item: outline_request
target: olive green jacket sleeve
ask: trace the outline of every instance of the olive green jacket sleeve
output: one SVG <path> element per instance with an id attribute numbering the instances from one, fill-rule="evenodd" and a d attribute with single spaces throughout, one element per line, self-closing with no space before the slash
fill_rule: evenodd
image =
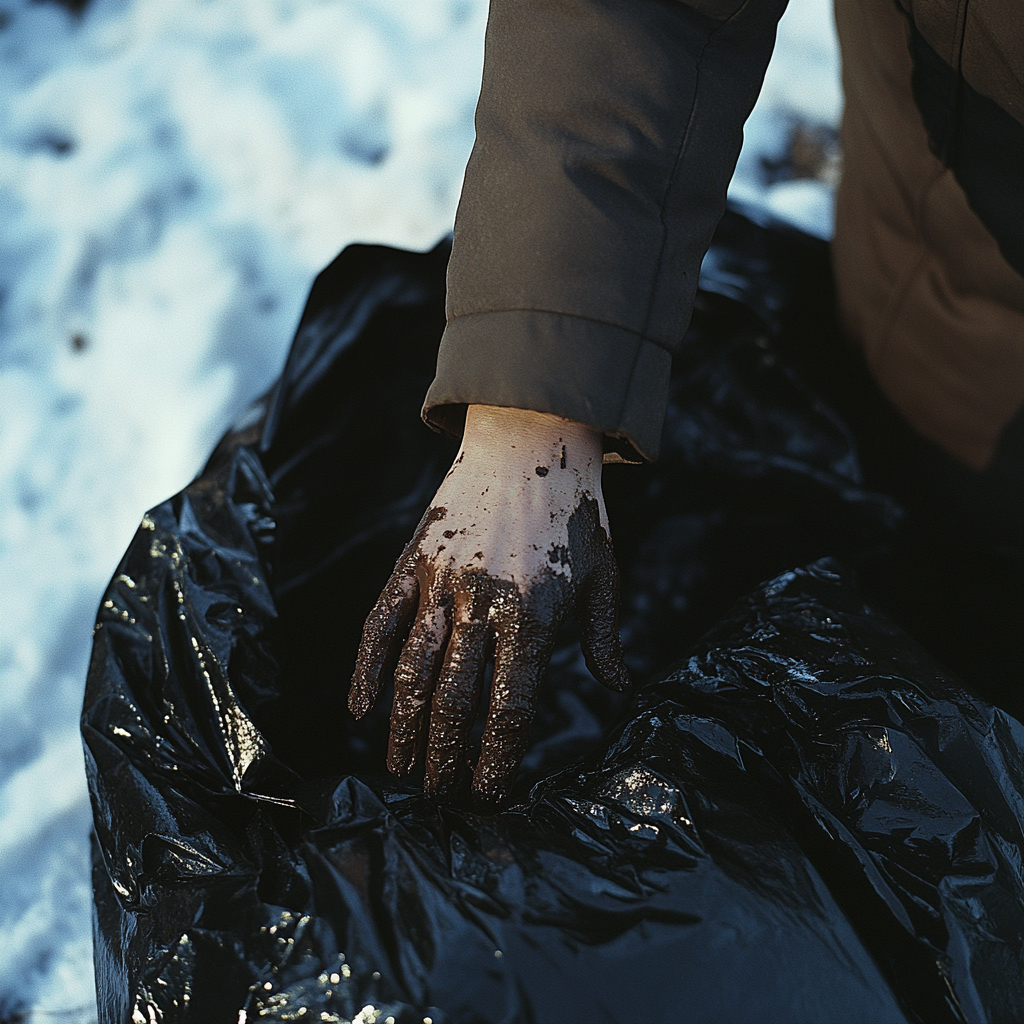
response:
<path id="1" fill-rule="evenodd" d="M 600 429 L 627 456 L 657 457 L 672 355 L 689 323 L 701 261 L 725 206 L 727 187 L 741 147 L 743 126 L 760 90 L 784 0 L 491 0 L 482 88 L 476 115 L 477 134 L 459 204 L 448 276 L 447 325 L 422 415 L 434 427 L 460 435 L 467 404 L 485 404 L 551 413 Z"/>

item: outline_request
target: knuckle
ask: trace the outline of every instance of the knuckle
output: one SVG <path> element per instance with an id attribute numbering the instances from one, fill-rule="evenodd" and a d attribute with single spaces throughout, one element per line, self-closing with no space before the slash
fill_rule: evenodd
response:
<path id="1" fill-rule="evenodd" d="M 460 679 L 468 674 L 474 674 L 482 661 L 485 644 L 485 638 L 482 632 L 475 632 L 471 635 L 464 634 L 453 639 L 448 648 L 446 655 L 446 674 L 453 679 Z"/>
<path id="2" fill-rule="evenodd" d="M 441 685 L 434 697 L 432 708 L 432 712 L 444 719 L 455 720 L 463 718 L 472 713 L 473 707 L 472 695 L 456 685 Z"/>
<path id="3" fill-rule="evenodd" d="M 415 749 L 419 735 L 420 718 L 415 715 L 404 715 L 397 713 L 392 716 L 388 758 L 389 762 L 404 758 Z"/>
<path id="4" fill-rule="evenodd" d="M 417 702 L 425 703 L 424 691 L 428 684 L 427 675 L 421 662 L 411 662 L 403 658 L 395 669 L 394 678 L 396 694 L 395 703 L 410 704 Z"/>
<path id="5" fill-rule="evenodd" d="M 487 609 L 485 608 L 482 615 L 479 606 L 480 602 L 471 595 L 460 594 L 456 596 L 454 607 L 454 621 L 463 628 L 470 628 L 479 625 L 487 619 Z"/>
<path id="6" fill-rule="evenodd" d="M 520 732 L 529 726 L 533 716 L 533 700 L 527 695 L 522 693 L 508 694 L 503 698 L 499 707 L 493 709 L 490 716 L 490 730 L 494 736 L 506 736 Z"/>

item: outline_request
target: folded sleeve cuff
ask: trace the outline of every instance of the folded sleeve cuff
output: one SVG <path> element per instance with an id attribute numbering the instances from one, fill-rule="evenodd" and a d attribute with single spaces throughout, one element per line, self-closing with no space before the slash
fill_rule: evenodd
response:
<path id="1" fill-rule="evenodd" d="M 465 315 L 449 321 L 440 346 L 436 376 L 428 392 L 421 415 L 434 428 L 460 437 L 468 404 L 476 404 L 532 410 L 583 423 L 603 433 L 609 441 L 606 447 L 625 461 L 654 460 L 658 455 L 671 367 L 671 354 L 661 345 L 621 327 L 576 316 L 540 310 L 506 310 Z"/>

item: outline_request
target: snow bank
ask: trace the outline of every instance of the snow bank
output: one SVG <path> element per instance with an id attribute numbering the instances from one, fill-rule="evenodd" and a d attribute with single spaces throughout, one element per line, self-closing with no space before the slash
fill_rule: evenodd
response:
<path id="1" fill-rule="evenodd" d="M 77 723 L 95 605 L 144 510 L 184 486 L 235 412 L 276 377 L 312 277 L 349 241 L 360 240 L 427 248 L 450 228 L 472 133 L 486 6 L 481 0 L 315 3 L 155 0 L 135 4 L 96 0 L 79 21 L 53 5 L 0 4 L 6 21 L 0 37 L 0 723 L 0 1015 L 27 1008 L 67 1010 L 92 1004 L 87 801 Z"/>

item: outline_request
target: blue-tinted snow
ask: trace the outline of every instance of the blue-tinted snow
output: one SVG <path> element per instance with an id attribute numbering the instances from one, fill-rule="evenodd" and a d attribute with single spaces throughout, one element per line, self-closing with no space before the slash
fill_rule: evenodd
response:
<path id="1" fill-rule="evenodd" d="M 142 512 L 185 485 L 234 414 L 276 376 L 312 277 L 345 245 L 357 239 L 423 249 L 449 230 L 472 137 L 472 113 L 479 81 L 486 0 L 151 0 L 94 0 L 80 19 L 51 4 L 0 0 L 0 1019 L 25 1011 L 59 1011 L 67 1023 L 94 1020 L 88 864 L 89 814 L 77 725 L 95 605 Z M 836 49 L 828 0 L 793 0 L 731 190 L 827 238 L 832 230 L 829 187 L 807 180 L 764 186 L 760 157 L 777 157 L 793 119 L 835 127 L 840 105 Z"/>

